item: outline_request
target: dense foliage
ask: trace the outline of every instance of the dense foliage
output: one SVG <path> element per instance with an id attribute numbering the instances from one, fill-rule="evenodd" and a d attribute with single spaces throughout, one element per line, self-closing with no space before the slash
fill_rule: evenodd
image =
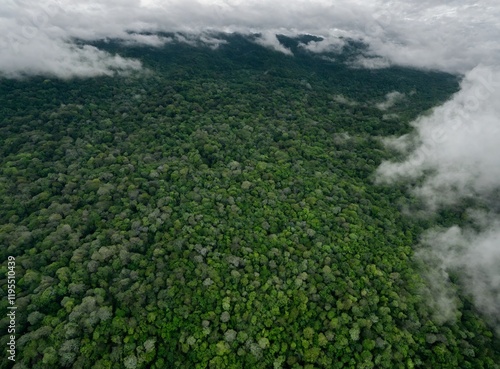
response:
<path id="1" fill-rule="evenodd" d="M 16 368 L 431 368 L 494 368 L 499 361 L 498 340 L 465 299 L 456 322 L 436 322 L 424 299 L 424 283 L 411 257 L 423 225 L 402 215 L 401 207 L 409 202 L 402 188 L 375 186 L 372 173 L 390 154 L 382 147 L 379 137 L 409 132 L 409 121 L 446 98 L 457 89 L 457 79 L 449 75 L 398 68 L 369 70 L 347 68 L 346 61 L 359 45 L 351 44 L 343 54 L 320 58 L 300 50 L 295 40 L 286 39 L 297 55 L 292 57 L 269 51 L 237 35 L 216 50 L 176 43 L 158 49 L 103 43 L 98 46 L 142 60 L 148 72 L 126 76 L 64 81 L 53 79 L 2 80 L 0 86 L 0 223 L 1 259 L 16 255 L 18 279 L 18 351 Z M 374 107 L 394 89 L 409 96 L 386 112 Z M 6 297 L 0 301 L 5 312 Z"/>

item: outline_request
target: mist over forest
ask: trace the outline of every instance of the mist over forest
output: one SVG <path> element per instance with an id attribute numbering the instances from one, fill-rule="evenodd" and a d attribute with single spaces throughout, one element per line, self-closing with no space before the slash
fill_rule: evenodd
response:
<path id="1" fill-rule="evenodd" d="M 159 2 L 154 0 L 92 1 L 82 4 L 69 0 L 25 0 L 0 3 L 0 141 L 0 217 L 1 321 L 2 368 L 500 368 L 500 341 L 500 7 L 496 1 L 398 1 L 275 1 L 199 0 Z"/>

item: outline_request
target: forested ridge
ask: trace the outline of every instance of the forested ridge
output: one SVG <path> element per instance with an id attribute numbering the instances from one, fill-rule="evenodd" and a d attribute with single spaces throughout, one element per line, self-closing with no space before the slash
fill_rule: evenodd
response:
<path id="1" fill-rule="evenodd" d="M 0 81 L 0 228 L 1 260 L 16 256 L 18 321 L 16 368 L 497 368 L 500 361 L 499 340 L 464 295 L 456 322 L 438 322 L 425 300 L 424 266 L 413 263 L 414 246 L 430 220 L 415 219 L 402 213 L 404 208 L 421 206 L 402 187 L 374 185 L 374 172 L 382 161 L 396 155 L 383 146 L 380 138 L 411 132 L 409 122 L 450 97 L 459 88 L 456 76 L 396 67 L 376 70 L 350 68 L 349 61 L 363 46 L 351 42 L 342 53 L 318 56 L 301 49 L 296 39 L 281 38 L 296 56 L 283 55 L 254 44 L 246 37 L 234 35 L 216 49 L 175 42 L 160 48 L 126 46 L 108 40 L 95 45 L 143 61 L 144 71 L 119 76 L 64 80 L 43 77 Z M 431 221 L 439 224 L 468 221 L 460 206 Z M 407 97 L 385 111 L 375 106 L 396 90 Z M 3 314 L 1 345 L 6 347 L 6 318 Z M 0 368 L 13 367 L 7 360 L 1 360 Z M 8 300 L 3 295 L 0 304 L 5 312 Z"/>

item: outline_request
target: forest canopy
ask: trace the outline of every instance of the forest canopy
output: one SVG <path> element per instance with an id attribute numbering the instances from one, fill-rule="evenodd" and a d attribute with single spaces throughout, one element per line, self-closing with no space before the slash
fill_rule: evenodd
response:
<path id="1" fill-rule="evenodd" d="M 365 50 L 363 44 L 348 41 L 340 52 L 314 54 L 299 46 L 311 36 L 278 38 L 294 55 L 290 56 L 258 45 L 253 37 L 234 34 L 218 36 L 226 42 L 214 47 L 172 41 L 160 47 L 130 45 L 108 40 L 95 42 L 94 47 L 140 61 L 143 69 L 124 74 L 84 79 L 60 79 L 50 76 L 0 80 L 0 259 L 16 258 L 17 281 L 17 363 L 1 360 L 0 368 L 354 368 L 498 368 L 500 341 L 457 282 L 460 299 L 454 321 L 440 319 L 428 301 L 426 266 L 413 261 L 414 249 L 428 225 L 467 224 L 466 205 L 458 205 L 430 220 L 408 216 L 404 209 L 421 209 L 422 201 L 406 192 L 404 185 L 378 185 L 373 178 L 382 160 L 400 160 L 399 154 L 384 147 L 384 138 L 411 133 L 410 122 L 451 97 L 459 88 L 459 78 L 451 74 L 398 67 L 365 70 L 350 63 Z M 1 319 L 1 347 L 6 347 L 8 318 Z M 0 305 L 5 312 L 8 302 L 4 285 Z M 7 265 L 3 262 L 1 273 L 6 276 Z"/>

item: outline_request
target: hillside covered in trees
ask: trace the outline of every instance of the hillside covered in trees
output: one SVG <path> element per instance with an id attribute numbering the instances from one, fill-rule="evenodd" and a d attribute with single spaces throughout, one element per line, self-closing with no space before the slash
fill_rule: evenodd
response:
<path id="1" fill-rule="evenodd" d="M 382 138 L 411 132 L 409 122 L 450 97 L 458 88 L 458 78 L 448 74 L 400 68 L 355 69 L 350 62 L 364 47 L 352 42 L 339 53 L 316 55 L 301 49 L 297 39 L 280 38 L 296 55 L 288 56 L 257 45 L 248 37 L 232 35 L 218 48 L 175 42 L 156 48 L 101 41 L 95 46 L 143 61 L 143 71 L 110 77 L 63 80 L 45 77 L 0 80 L 0 227 L 1 261 L 15 255 L 17 279 L 17 358 L 14 368 L 201 368 L 498 368 L 500 342 L 464 294 L 456 321 L 440 321 L 426 302 L 425 266 L 413 262 L 414 247 L 430 220 L 415 219 L 402 213 L 404 208 L 421 206 L 402 187 L 374 185 L 374 172 L 382 161 L 396 155 L 382 145 Z M 440 224 L 467 222 L 460 207 L 431 221 Z M 1 316 L 2 347 L 6 347 L 8 318 Z M 9 303 L 4 295 L 0 300 L 3 313 Z M 11 368 L 13 363 L 2 359 L 0 368 Z"/>

